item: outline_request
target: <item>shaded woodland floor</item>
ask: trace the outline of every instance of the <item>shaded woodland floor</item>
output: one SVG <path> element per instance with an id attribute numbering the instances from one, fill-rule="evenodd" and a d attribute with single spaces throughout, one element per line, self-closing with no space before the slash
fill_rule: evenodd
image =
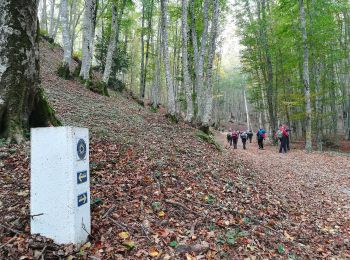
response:
<path id="1" fill-rule="evenodd" d="M 48 239 L 29 235 L 29 142 L 20 146 L 2 144 L 0 150 L 0 259 L 147 259 L 151 258 L 166 259 L 214 259 L 307 258 L 350 257 L 349 237 L 350 233 L 348 177 L 349 161 L 346 157 L 305 153 L 299 150 L 287 155 L 279 155 L 270 148 L 264 152 L 253 149 L 221 152 L 197 137 L 197 131 L 183 123 L 173 124 L 161 113 L 153 113 L 147 108 L 142 107 L 126 95 L 115 93 L 109 98 L 88 91 L 85 87 L 73 80 L 66 81 L 58 78 L 54 72 L 61 59 L 61 51 L 41 44 L 42 83 L 49 100 L 54 107 L 59 117 L 67 125 L 82 126 L 90 128 L 90 160 L 92 219 L 92 232 L 89 242 L 79 248 L 72 245 L 57 246 Z"/>

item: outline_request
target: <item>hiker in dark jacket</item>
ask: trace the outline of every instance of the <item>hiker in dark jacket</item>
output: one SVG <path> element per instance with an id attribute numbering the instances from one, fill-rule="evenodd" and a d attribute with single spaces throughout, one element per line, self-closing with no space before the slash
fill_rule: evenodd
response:
<path id="1" fill-rule="evenodd" d="M 232 129 L 229 129 L 229 132 L 227 134 L 227 141 L 230 147 L 231 145 L 232 147 Z"/>
<path id="2" fill-rule="evenodd" d="M 257 138 L 259 149 L 262 149 L 263 151 L 264 147 L 264 143 L 263 143 L 266 136 L 266 133 L 264 129 L 260 128 L 257 133 Z"/>
<path id="3" fill-rule="evenodd" d="M 233 131 L 232 134 L 232 143 L 234 147 L 234 149 L 237 149 L 237 145 L 239 133 L 238 131 Z"/>
<path id="4" fill-rule="evenodd" d="M 286 143 L 286 147 L 289 152 L 290 148 L 290 134 L 291 130 L 286 124 L 285 129 L 286 133 L 287 131 Z"/>
<path id="5" fill-rule="evenodd" d="M 280 126 L 277 132 L 276 131 L 276 136 L 279 140 L 280 142 L 280 146 L 279 153 L 283 153 L 284 150 L 284 153 L 287 153 L 287 138 L 288 134 L 285 129 L 283 125 L 280 125 Z"/>
<path id="6" fill-rule="evenodd" d="M 244 151 L 246 148 L 246 144 L 248 137 L 246 132 L 243 132 L 241 133 L 240 134 L 241 139 L 242 141 Z"/>
<path id="7" fill-rule="evenodd" d="M 252 130 L 248 130 L 250 131 L 247 131 L 247 136 L 249 140 L 250 143 L 252 143 L 253 134 Z"/>

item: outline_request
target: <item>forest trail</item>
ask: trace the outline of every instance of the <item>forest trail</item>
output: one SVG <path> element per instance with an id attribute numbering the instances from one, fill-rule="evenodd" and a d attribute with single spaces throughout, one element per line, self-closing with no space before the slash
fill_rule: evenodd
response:
<path id="1" fill-rule="evenodd" d="M 216 133 L 216 139 L 233 158 L 241 160 L 247 165 L 255 170 L 257 180 L 267 184 L 270 189 L 281 199 L 288 210 L 298 213 L 289 216 L 296 222 L 301 221 L 300 226 L 296 227 L 301 232 L 303 225 L 303 220 L 307 219 L 316 228 L 318 228 L 325 232 L 337 232 L 340 227 L 347 223 L 346 225 L 350 225 L 350 181 L 349 173 L 350 167 L 350 158 L 345 154 L 334 154 L 327 152 L 322 153 L 316 152 L 308 153 L 302 150 L 293 148 L 293 144 L 291 144 L 291 150 L 286 154 L 280 154 L 278 151 L 279 146 L 273 146 L 265 143 L 264 150 L 259 150 L 255 138 L 253 138 L 253 143 L 247 142 L 247 149 L 243 150 L 241 139 L 238 143 L 238 149 L 234 150 L 233 148 L 228 146 L 226 139 L 226 133 Z"/>

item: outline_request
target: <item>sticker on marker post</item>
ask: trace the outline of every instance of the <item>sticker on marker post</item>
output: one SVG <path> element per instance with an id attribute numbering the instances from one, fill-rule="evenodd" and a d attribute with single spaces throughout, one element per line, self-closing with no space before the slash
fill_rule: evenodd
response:
<path id="1" fill-rule="evenodd" d="M 79 207 L 87 203 L 88 202 L 88 198 L 87 193 L 86 191 L 85 193 L 78 195 L 78 207 Z"/>
<path id="2" fill-rule="evenodd" d="M 80 160 L 84 160 L 86 156 L 87 150 L 87 148 L 86 143 L 84 139 L 79 139 L 78 143 L 77 144 L 77 153 L 78 157 Z"/>
<path id="3" fill-rule="evenodd" d="M 87 171 L 79 171 L 81 172 L 77 172 L 77 184 L 81 184 L 87 182 Z"/>

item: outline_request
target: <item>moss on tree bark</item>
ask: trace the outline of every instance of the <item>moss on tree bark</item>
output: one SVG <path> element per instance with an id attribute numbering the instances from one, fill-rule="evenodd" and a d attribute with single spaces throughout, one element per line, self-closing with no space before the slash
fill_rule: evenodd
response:
<path id="1" fill-rule="evenodd" d="M 22 142 L 24 130 L 28 130 L 32 127 L 55 125 L 59 125 L 59 122 L 54 115 L 54 112 L 48 103 L 44 96 L 43 91 L 40 87 L 39 66 L 39 29 L 37 17 L 37 0 L 18 1 L 4 0 L 0 2 L 0 71 L 0 137 L 5 138 L 9 141 Z"/>

